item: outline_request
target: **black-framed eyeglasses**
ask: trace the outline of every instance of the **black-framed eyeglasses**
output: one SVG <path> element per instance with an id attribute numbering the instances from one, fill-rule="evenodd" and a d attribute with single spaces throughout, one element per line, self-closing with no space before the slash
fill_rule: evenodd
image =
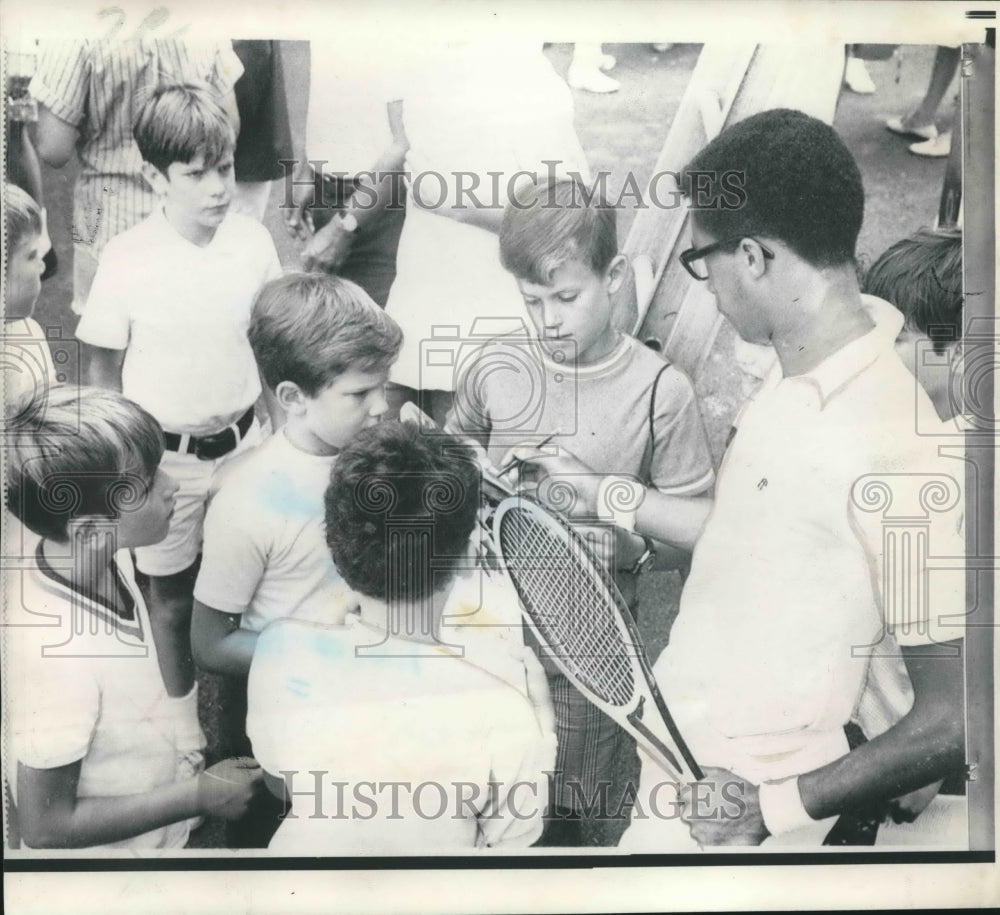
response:
<path id="1" fill-rule="evenodd" d="M 745 238 L 752 238 L 760 247 L 765 259 L 773 259 L 775 255 L 768 247 L 752 236 L 744 233 L 721 240 L 699 248 L 694 247 L 684 250 L 679 256 L 681 263 L 692 278 L 699 281 L 706 281 L 708 277 L 707 269 L 703 266 L 699 268 L 695 266 L 695 262 L 703 259 L 714 252 L 728 248 L 734 248 Z"/>

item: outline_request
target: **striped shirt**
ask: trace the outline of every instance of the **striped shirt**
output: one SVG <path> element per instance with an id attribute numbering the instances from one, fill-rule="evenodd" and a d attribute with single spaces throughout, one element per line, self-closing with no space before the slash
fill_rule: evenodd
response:
<path id="1" fill-rule="evenodd" d="M 232 90 L 243 69 L 229 42 L 189 42 L 172 39 L 141 38 L 127 41 L 86 40 L 42 42 L 37 68 L 29 92 L 56 117 L 76 128 L 81 136 L 76 148 L 81 165 L 74 191 L 73 239 L 77 251 L 83 249 L 96 261 L 108 240 L 143 220 L 152 210 L 155 195 L 141 174 L 142 159 L 132 135 L 132 127 L 144 102 L 159 86 L 180 82 L 204 82 L 224 95 Z M 77 298 L 84 299 L 87 291 L 76 289 Z"/>

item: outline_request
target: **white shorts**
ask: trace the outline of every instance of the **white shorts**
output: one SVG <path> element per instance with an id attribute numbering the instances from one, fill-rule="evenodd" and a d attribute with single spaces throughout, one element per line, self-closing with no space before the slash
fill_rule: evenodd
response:
<path id="1" fill-rule="evenodd" d="M 193 564 L 201 550 L 205 512 L 212 490 L 213 478 L 220 469 L 260 443 L 262 437 L 259 422 L 255 418 L 248 432 L 232 452 L 216 460 L 202 460 L 194 455 L 166 450 L 160 468 L 175 480 L 179 486 L 168 532 L 165 538 L 155 545 L 137 548 L 135 552 L 137 569 L 148 575 L 161 577 L 182 572 Z"/>

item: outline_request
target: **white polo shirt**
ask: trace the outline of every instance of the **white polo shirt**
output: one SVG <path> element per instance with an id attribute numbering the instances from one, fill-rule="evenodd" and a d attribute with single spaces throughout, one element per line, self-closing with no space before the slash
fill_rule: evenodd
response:
<path id="1" fill-rule="evenodd" d="M 119 616 L 111 608 L 70 588 L 63 576 L 50 565 L 38 547 L 35 568 L 11 572 L 5 583 L 6 712 L 9 716 L 11 743 L 6 749 L 7 777 L 16 796 L 16 762 L 39 770 L 81 762 L 77 798 L 115 797 L 143 793 L 176 782 L 179 731 L 184 725 L 179 701 L 169 698 L 164 687 L 145 603 L 134 579 L 128 550 L 119 551 L 111 568 L 126 612 Z M 143 849 L 184 847 L 188 836 L 188 822 L 181 821 L 96 848 Z"/>
<path id="2" fill-rule="evenodd" d="M 85 311 L 75 334 L 86 344 L 126 351 L 122 372 L 123 394 L 151 412 L 168 432 L 204 435 L 220 431 L 240 417 L 261 393 L 260 380 L 247 333 L 254 298 L 264 283 L 281 275 L 281 268 L 271 236 L 256 220 L 229 212 L 206 247 L 196 245 L 183 238 L 168 222 L 161 208 L 157 208 L 145 221 L 112 239 L 104 250 Z"/>
<path id="3" fill-rule="evenodd" d="M 961 496 L 931 505 L 937 497 L 922 492 L 926 484 L 945 476 L 957 488 L 952 461 L 941 461 L 934 442 L 914 432 L 934 416 L 933 406 L 892 349 L 903 317 L 886 302 L 866 296 L 863 300 L 877 326 L 804 375 L 785 378 L 774 372 L 745 408 L 719 473 L 715 506 L 698 544 L 669 643 L 653 669 L 679 726 L 700 764 L 726 767 L 755 781 L 807 772 L 845 753 L 842 727 L 851 717 L 864 687 L 871 655 L 898 655 L 897 647 L 961 638 L 964 609 L 964 572 L 929 575 L 929 595 L 919 591 L 915 565 L 907 571 L 898 565 L 908 546 L 935 555 L 964 555 L 954 513 L 961 510 Z M 923 511 L 928 523 L 923 526 L 912 521 Z M 893 499 L 888 508 L 881 498 L 888 491 Z M 916 589 L 903 601 L 905 587 Z M 885 629 L 895 638 L 880 640 Z M 906 620 L 917 612 L 927 618 Z"/>

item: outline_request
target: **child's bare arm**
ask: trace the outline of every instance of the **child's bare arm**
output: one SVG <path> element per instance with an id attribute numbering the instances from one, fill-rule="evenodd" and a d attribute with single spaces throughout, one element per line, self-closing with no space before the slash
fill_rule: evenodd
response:
<path id="1" fill-rule="evenodd" d="M 122 392 L 122 368 L 125 350 L 111 349 L 84 343 L 84 355 L 88 381 L 91 385 L 108 389 L 118 392 Z"/>
<path id="2" fill-rule="evenodd" d="M 81 761 L 59 767 L 43 770 L 18 764 L 18 804 L 22 837 L 27 845 L 34 848 L 81 848 L 124 840 L 194 816 L 211 815 L 234 819 L 243 813 L 261 782 L 260 769 L 248 769 L 238 782 L 215 773 L 223 766 L 228 775 L 233 765 L 226 760 L 194 778 L 141 793 L 116 797 L 77 798 Z"/>
<path id="3" fill-rule="evenodd" d="M 218 674 L 246 676 L 249 671 L 258 637 L 258 633 L 240 628 L 240 614 L 223 612 L 206 605 L 195 599 L 192 620 L 191 642 L 195 663 L 204 670 Z"/>
<path id="4" fill-rule="evenodd" d="M 46 106 L 39 105 L 38 119 L 34 126 L 32 138 L 38 155 L 51 167 L 60 168 L 66 164 L 74 153 L 79 135 L 77 128 L 53 114 Z"/>

